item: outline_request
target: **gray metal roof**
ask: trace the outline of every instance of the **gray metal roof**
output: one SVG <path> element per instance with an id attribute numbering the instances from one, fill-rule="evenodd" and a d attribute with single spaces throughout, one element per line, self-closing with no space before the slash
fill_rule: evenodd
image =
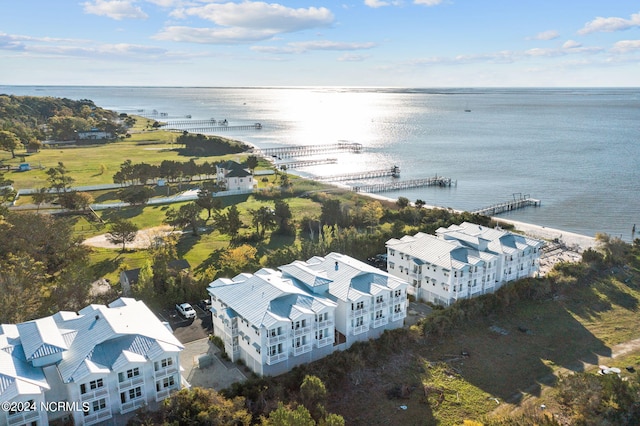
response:
<path id="1" fill-rule="evenodd" d="M 78 381 L 88 374 L 98 371 L 107 373 L 133 360 L 144 361 L 166 351 L 179 351 L 184 348 L 168 329 L 142 302 L 126 298 L 120 298 L 108 306 L 100 305 L 89 305 L 78 313 L 68 312 L 60 312 L 51 316 L 15 325 L 3 325 L 0 329 L 0 361 L 0 380 L 6 386 L 12 376 L 18 374 L 19 379 L 35 381 L 39 385 L 40 381 L 44 381 L 43 386 L 48 388 L 42 369 L 31 367 L 29 360 L 56 353 L 61 353 L 62 360 L 57 362 L 57 368 L 64 383 Z"/>
<path id="2" fill-rule="evenodd" d="M 211 295 L 225 303 L 228 307 L 251 324 L 257 327 L 263 326 L 268 327 L 276 322 L 296 317 L 299 312 L 313 313 L 332 305 L 332 302 L 306 292 L 293 284 L 292 280 L 284 278 L 280 272 L 265 268 L 258 271 L 254 274 L 240 274 L 232 280 L 224 279 L 217 279 L 209 285 L 208 291 Z"/>

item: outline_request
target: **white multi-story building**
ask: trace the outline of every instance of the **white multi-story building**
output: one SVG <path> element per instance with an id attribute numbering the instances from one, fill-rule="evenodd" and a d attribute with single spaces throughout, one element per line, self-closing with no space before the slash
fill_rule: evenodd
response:
<path id="1" fill-rule="evenodd" d="M 387 269 L 390 274 L 405 279 L 410 283 L 409 292 L 418 299 L 438 304 L 449 305 L 460 299 L 470 298 L 494 291 L 506 283 L 522 278 L 535 275 L 539 269 L 539 259 L 543 241 L 501 230 L 465 222 L 461 224 L 438 229 L 435 236 L 421 233 L 387 241 Z"/>
<path id="2" fill-rule="evenodd" d="M 346 349 L 356 341 L 379 337 L 385 330 L 402 327 L 407 310 L 407 283 L 346 255 L 332 253 L 324 257 L 314 257 L 305 262 L 297 261 L 280 267 L 278 271 L 263 268 L 254 274 L 241 274 L 231 279 L 221 278 L 210 284 L 208 291 L 211 296 L 214 334 L 223 339 L 226 353 L 234 360 L 241 360 L 254 372 L 261 375 L 278 375 L 290 370 L 295 366 L 322 358 L 336 350 Z"/>
<path id="3" fill-rule="evenodd" d="M 153 406 L 181 387 L 179 355 L 183 347 L 166 324 L 162 323 L 142 302 L 126 298 L 121 298 L 108 305 L 90 305 L 78 312 L 60 312 L 48 317 L 13 325 L 0 325 L 0 402 L 15 409 L 0 413 L 0 424 L 15 425 L 46 425 L 53 420 L 77 424 L 90 425 L 111 420 L 115 424 L 126 422 L 127 414 L 143 406 Z"/>
<path id="4" fill-rule="evenodd" d="M 225 189 L 228 191 L 249 191 L 256 188 L 257 184 L 251 172 L 241 164 L 234 161 L 229 160 L 216 165 L 216 176 L 218 184 L 224 185 Z"/>

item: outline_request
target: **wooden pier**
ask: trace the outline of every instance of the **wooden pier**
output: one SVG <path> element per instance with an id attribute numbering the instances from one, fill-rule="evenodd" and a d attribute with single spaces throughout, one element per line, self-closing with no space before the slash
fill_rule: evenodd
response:
<path id="1" fill-rule="evenodd" d="M 362 151 L 362 146 L 360 143 L 344 142 L 340 142 L 333 144 L 314 145 L 298 146 L 291 146 L 261 149 L 259 151 L 263 156 L 268 157 L 287 158 L 294 157 L 299 157 L 336 152 L 347 152 L 358 153 Z"/>
<path id="2" fill-rule="evenodd" d="M 314 159 L 295 161 L 285 162 L 275 165 L 282 170 L 290 169 L 294 169 L 312 166 L 318 165 L 331 164 L 336 164 L 339 160 L 335 158 L 327 158 L 323 159 Z"/>
<path id="3" fill-rule="evenodd" d="M 472 211 L 471 213 L 489 216 L 497 215 L 506 212 L 531 206 L 537 207 L 541 205 L 541 201 L 530 197 L 529 195 L 514 194 L 513 200 L 510 200 Z"/>
<path id="4" fill-rule="evenodd" d="M 390 176 L 396 178 L 400 178 L 400 169 L 398 166 L 394 166 L 388 169 L 367 171 L 355 173 L 351 173 L 318 177 L 318 180 L 335 182 L 342 181 L 369 179 L 383 177 L 388 177 Z"/>
<path id="5" fill-rule="evenodd" d="M 170 131 L 184 132 L 185 131 L 190 133 L 203 132 L 218 132 L 234 130 L 258 130 L 262 129 L 262 125 L 260 123 L 256 123 L 252 125 L 238 125 L 230 126 L 226 125 L 222 126 L 214 126 L 216 125 L 197 127 L 187 127 L 181 128 L 175 127 L 161 126 L 161 128 Z"/>
<path id="6" fill-rule="evenodd" d="M 431 178 L 409 180 L 405 181 L 398 181 L 366 185 L 354 186 L 352 189 L 357 192 L 365 192 L 369 193 L 382 192 L 432 186 L 449 187 L 458 183 L 449 178 L 436 176 Z"/>

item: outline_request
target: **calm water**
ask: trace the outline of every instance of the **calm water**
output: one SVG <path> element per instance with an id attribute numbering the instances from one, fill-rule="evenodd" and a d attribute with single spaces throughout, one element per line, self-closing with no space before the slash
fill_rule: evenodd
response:
<path id="1" fill-rule="evenodd" d="M 322 175 L 400 166 L 403 180 L 441 175 L 457 180 L 457 186 L 450 188 L 423 188 L 382 194 L 392 198 L 404 196 L 413 201 L 419 198 L 430 204 L 470 210 L 510 199 L 514 193 L 528 194 L 542 200 L 542 207 L 525 209 L 508 214 L 509 218 L 591 235 L 604 232 L 630 240 L 633 223 L 640 225 L 640 89 L 456 89 L 428 90 L 321 88 L 143 88 L 121 87 L 31 87 L 0 86 L 0 93 L 92 99 L 99 106 L 126 112 L 139 109 L 168 113 L 172 119 L 190 114 L 193 119 L 227 119 L 231 125 L 262 123 L 261 131 L 227 131 L 225 135 L 263 147 L 331 143 L 344 140 L 362 143 L 366 152 L 359 154 L 326 155 L 339 158 L 338 164 L 301 169 L 306 173 Z"/>

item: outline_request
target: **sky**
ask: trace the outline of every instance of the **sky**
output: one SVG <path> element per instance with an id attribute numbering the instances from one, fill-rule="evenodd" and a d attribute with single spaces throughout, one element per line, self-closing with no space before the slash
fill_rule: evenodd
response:
<path id="1" fill-rule="evenodd" d="M 433 87 L 640 87 L 640 1 L 618 0 L 357 0 L 338 1 L 318 0 L 235 1 L 225 0 L 0 0 L 0 85 L 199 86 L 226 87 L 251 86 L 306 86 Z"/>

